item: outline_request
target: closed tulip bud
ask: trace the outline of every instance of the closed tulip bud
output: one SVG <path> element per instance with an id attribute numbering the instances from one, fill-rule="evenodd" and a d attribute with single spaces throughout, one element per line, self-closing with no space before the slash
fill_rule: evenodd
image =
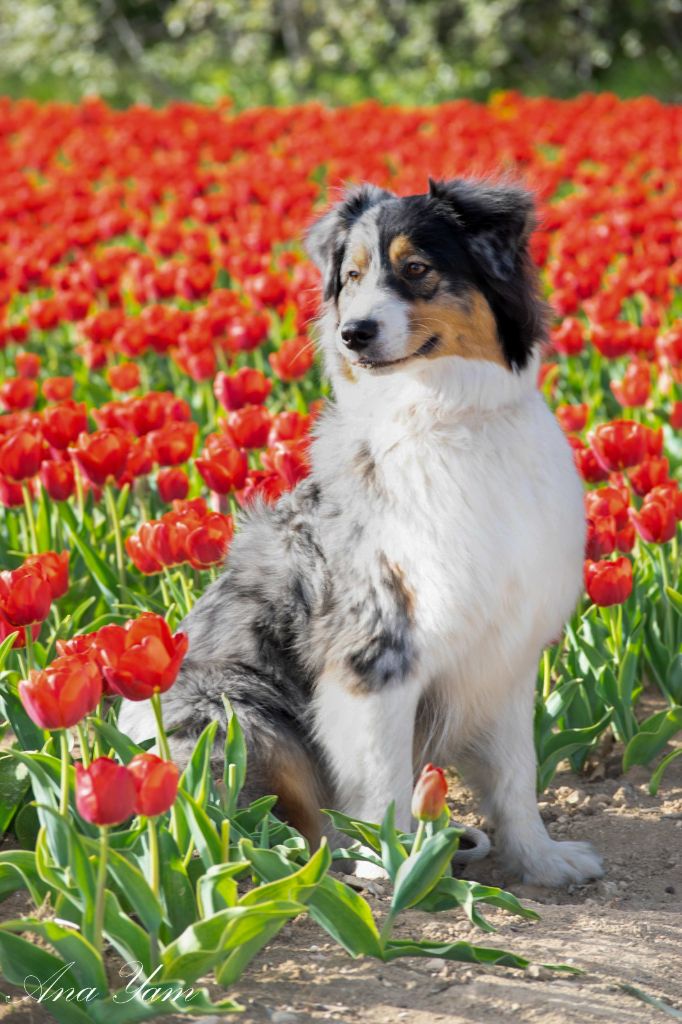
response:
<path id="1" fill-rule="evenodd" d="M 443 769 L 428 763 L 423 769 L 413 791 L 411 808 L 412 814 L 418 821 L 436 821 L 446 808 L 447 783 Z"/>
<path id="2" fill-rule="evenodd" d="M 116 429 L 104 429 L 91 434 L 81 433 L 73 453 L 86 477 L 94 486 L 102 486 L 109 480 L 119 478 L 124 471 L 130 450 L 130 440 L 124 431 Z"/>
<path id="3" fill-rule="evenodd" d="M 174 500 L 181 500 L 186 498 L 189 491 L 189 479 L 186 472 L 180 467 L 168 467 L 160 470 L 157 475 L 156 480 L 159 495 L 163 501 L 169 503 Z"/>
<path id="4" fill-rule="evenodd" d="M 51 587 L 42 571 L 37 571 L 29 566 L 21 566 L 15 570 L 0 573 L 0 610 L 8 621 L 14 626 L 24 626 L 43 621 L 48 615 L 52 599 Z"/>
<path id="5" fill-rule="evenodd" d="M 599 606 L 606 607 L 624 602 L 631 595 L 633 583 L 632 566 L 628 558 L 623 557 L 610 561 L 596 561 L 586 560 L 584 568 L 584 572 L 586 589 L 591 600 Z"/>
<path id="6" fill-rule="evenodd" d="M 84 655 L 65 655 L 55 658 L 46 669 L 39 671 L 30 671 L 29 678 L 19 683 L 19 696 L 28 715 L 41 729 L 62 729 L 74 726 L 95 709 L 102 695 L 102 682 L 99 669 L 93 660 Z"/>
<path id="7" fill-rule="evenodd" d="M 175 764 L 150 753 L 142 753 L 135 756 L 128 765 L 128 769 L 133 778 L 137 796 L 135 810 L 137 814 L 151 817 L 165 813 L 173 804 L 177 794 L 179 775 L 179 770 Z"/>
<path id="8" fill-rule="evenodd" d="M 39 471 L 40 480 L 48 495 L 53 501 L 62 501 L 68 499 L 75 491 L 75 477 L 73 464 L 69 461 L 44 461 Z"/>
<path id="9" fill-rule="evenodd" d="M 76 763 L 76 805 L 79 813 L 83 819 L 95 825 L 106 826 L 119 824 L 129 818 L 135 813 L 136 793 L 134 778 L 126 767 L 107 757 L 99 757 L 93 761 L 87 769 Z"/>
<path id="10" fill-rule="evenodd" d="M 42 459 L 44 446 L 40 437 L 28 430 L 20 429 L 9 434 L 0 445 L 0 472 L 8 479 L 14 482 L 24 481 L 38 473 Z"/>

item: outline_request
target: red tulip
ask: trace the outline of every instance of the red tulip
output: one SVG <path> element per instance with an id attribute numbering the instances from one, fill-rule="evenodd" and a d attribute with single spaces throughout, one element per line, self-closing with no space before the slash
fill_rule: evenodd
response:
<path id="1" fill-rule="evenodd" d="M 119 364 L 109 367 L 106 374 L 106 378 L 110 386 L 115 390 L 125 392 L 133 390 L 140 386 L 140 371 L 139 367 L 136 363 L 128 362 L 124 362 Z"/>
<path id="2" fill-rule="evenodd" d="M 621 557 L 611 561 L 596 561 L 586 560 L 584 568 L 586 589 L 590 598 L 595 604 L 606 607 L 624 602 L 631 595 L 633 583 L 632 564 L 627 558 Z"/>
<path id="3" fill-rule="evenodd" d="M 202 457 L 196 459 L 196 467 L 209 488 L 219 494 L 226 494 L 243 486 L 248 470 L 248 463 L 246 453 L 232 444 L 229 438 L 211 434 L 207 440 L 207 446 L 202 453 Z"/>
<path id="4" fill-rule="evenodd" d="M 61 501 L 68 499 L 73 493 L 75 489 L 75 478 L 73 464 L 69 461 L 61 461 L 53 460 L 42 463 L 39 474 L 41 482 L 47 493 L 52 500 Z"/>
<path id="5" fill-rule="evenodd" d="M 648 458 L 630 471 L 629 476 L 630 482 L 634 490 L 638 495 L 643 496 L 650 492 L 654 487 L 666 483 L 669 477 L 669 462 L 665 456 Z"/>
<path id="6" fill-rule="evenodd" d="M 155 574 L 163 570 L 163 564 L 153 557 L 144 544 L 141 538 L 134 534 L 126 538 L 125 544 L 126 552 L 137 569 L 142 573 L 148 575 Z"/>
<path id="7" fill-rule="evenodd" d="M 247 405 L 240 409 L 230 413 L 228 419 L 229 434 L 233 437 L 236 445 L 241 448 L 263 448 L 267 443 L 271 421 L 270 414 L 263 406 Z"/>
<path id="8" fill-rule="evenodd" d="M 87 416 L 85 404 L 70 400 L 48 406 L 42 413 L 41 425 L 43 436 L 48 443 L 54 448 L 62 450 L 73 444 L 81 433 L 87 430 Z"/>
<path id="9" fill-rule="evenodd" d="M 27 379 L 34 379 L 38 377 L 41 365 L 41 360 L 39 355 L 27 352 L 20 352 L 16 355 L 15 362 L 16 369 L 19 376 Z"/>
<path id="10" fill-rule="evenodd" d="M 163 501 L 169 503 L 174 500 L 186 498 L 189 491 L 189 479 L 186 472 L 181 467 L 167 467 L 169 468 L 160 469 L 156 478 L 157 488 L 160 496 Z"/>
<path id="11" fill-rule="evenodd" d="M 150 698 L 154 693 L 164 692 L 170 688 L 175 681 L 188 646 L 186 634 L 179 633 L 172 635 L 166 622 L 159 616 L 145 612 L 127 625 L 119 650 L 109 649 L 103 655 L 107 665 L 102 673 L 111 691 L 132 700 L 142 700 Z"/>
<path id="12" fill-rule="evenodd" d="M 95 825 L 104 826 L 119 824 L 134 815 L 137 795 L 133 776 L 126 767 L 107 757 L 99 757 L 93 761 L 87 769 L 76 763 L 76 805 L 79 813 L 83 819 Z"/>
<path id="13" fill-rule="evenodd" d="M 70 728 L 82 720 L 84 716 L 94 711 L 102 695 L 102 681 L 99 669 L 94 661 L 83 655 L 66 655 L 55 658 L 43 671 L 30 671 L 28 679 L 19 683 L 19 696 L 30 718 L 40 727 L 46 729 L 57 729 Z"/>
<path id="14" fill-rule="evenodd" d="M 567 404 L 558 405 L 555 410 L 555 414 L 563 430 L 568 433 L 573 432 L 579 432 L 585 427 L 588 413 L 588 405 L 584 403 L 575 405 Z"/>
<path id="15" fill-rule="evenodd" d="M 105 429 L 89 434 L 83 433 L 79 436 L 77 445 L 73 450 L 74 455 L 89 481 L 96 486 L 102 486 L 110 480 L 117 480 L 124 471 L 130 449 L 130 440 L 123 431 L 116 429 Z"/>
<path id="16" fill-rule="evenodd" d="M 276 375 L 283 381 L 291 381 L 296 380 L 306 375 L 313 365 L 315 355 L 312 343 L 305 335 L 297 338 L 284 341 L 278 350 L 270 354 L 268 358 L 271 366 Z"/>
<path id="17" fill-rule="evenodd" d="M 616 546 L 617 550 L 624 554 L 630 552 L 634 546 L 636 538 L 636 533 L 633 524 L 628 522 L 623 528 L 616 533 Z"/>
<path id="18" fill-rule="evenodd" d="M 241 408 L 245 405 L 259 405 L 264 403 L 272 388 L 272 381 L 265 376 L 261 371 L 250 367 L 242 367 L 235 374 L 229 375 L 222 372 L 218 373 L 214 382 L 214 390 L 216 398 L 226 409 L 231 411 Z"/>
<path id="19" fill-rule="evenodd" d="M 9 480 L 3 476 L 0 476 L 0 503 L 5 507 L 12 508 L 24 505 L 24 492 L 21 484 Z"/>
<path id="20" fill-rule="evenodd" d="M 43 394 L 46 400 L 52 402 L 58 402 L 67 400 L 71 398 L 73 393 L 74 381 L 73 377 L 49 377 L 44 380 L 42 387 Z"/>
<path id="21" fill-rule="evenodd" d="M 627 490 L 623 491 L 615 487 L 607 486 L 590 491 L 585 494 L 585 506 L 588 517 L 595 518 L 610 516 L 614 518 L 616 529 L 622 529 L 628 522 L 628 507 L 629 503 Z"/>
<path id="22" fill-rule="evenodd" d="M 0 573 L 0 611 L 13 626 L 24 626 L 43 621 L 49 613 L 52 597 L 51 587 L 43 573 L 29 567 L 22 566 L 14 570 Z"/>
<path id="23" fill-rule="evenodd" d="M 571 317 L 566 317 L 560 325 L 552 331 L 551 339 L 554 349 L 558 352 L 565 355 L 576 355 L 580 353 L 584 344 L 583 327 L 578 319 Z"/>
<path id="24" fill-rule="evenodd" d="M 51 589 L 52 600 L 57 600 L 67 592 L 69 585 L 69 551 L 63 551 L 58 553 L 51 551 L 30 556 L 24 561 L 24 567 L 31 568 L 42 574 L 49 584 Z"/>
<path id="25" fill-rule="evenodd" d="M 179 778 L 179 770 L 173 762 L 162 759 L 151 753 L 142 753 L 135 756 L 128 764 L 128 770 L 132 776 L 136 791 L 136 799 L 135 812 L 146 817 L 151 817 L 162 814 L 169 810 L 176 798 Z"/>
<path id="26" fill-rule="evenodd" d="M 628 510 L 632 522 L 640 536 L 646 541 L 652 543 L 664 543 L 675 537 L 677 522 L 674 505 L 666 500 L 653 498 L 653 500 L 645 501 L 638 512 L 633 509 Z"/>
<path id="27" fill-rule="evenodd" d="M 31 408 L 35 403 L 38 393 L 38 386 L 35 380 L 18 377 L 6 380 L 0 387 L 0 406 L 9 411 L 13 411 Z"/>
<path id="28" fill-rule="evenodd" d="M 598 462 L 593 449 L 585 445 L 579 437 L 569 435 L 567 438 L 573 449 L 574 461 L 577 469 L 581 476 L 586 482 L 595 483 L 609 479 L 609 472 Z"/>
<path id="29" fill-rule="evenodd" d="M 186 549 L 188 560 L 194 569 L 204 569 L 223 562 L 226 556 L 233 534 L 233 526 L 231 517 L 216 513 L 206 517 L 203 523 L 188 534 L 186 541 Z"/>
<path id="30" fill-rule="evenodd" d="M 428 763 L 423 769 L 418 779 L 413 792 L 411 808 L 413 817 L 420 821 L 436 821 L 447 808 L 446 801 L 448 786 L 443 769 Z"/>
<path id="31" fill-rule="evenodd" d="M 648 438 L 646 428 L 637 422 L 624 420 L 616 420 L 596 427 L 591 439 L 591 445 L 597 459 L 604 469 L 610 472 L 637 465 L 644 459 L 647 453 Z"/>
<path id="32" fill-rule="evenodd" d="M 651 370 L 649 364 L 642 360 L 633 360 L 628 367 L 622 380 L 609 382 L 611 389 L 618 402 L 625 407 L 634 407 L 643 406 L 649 398 L 651 391 Z"/>
<path id="33" fill-rule="evenodd" d="M 6 478 L 15 482 L 20 482 L 35 476 L 40 468 L 43 452 L 43 444 L 41 438 L 28 430 L 20 429 L 7 435 L 4 439 L 0 440 L 0 471 Z"/>
<path id="34" fill-rule="evenodd" d="M 183 463 L 191 456 L 197 431 L 197 423 L 193 422 L 173 422 L 154 432 L 150 437 L 155 459 L 162 466 L 174 466 Z"/>
<path id="35" fill-rule="evenodd" d="M 611 554 L 615 550 L 617 529 L 614 517 L 610 516 L 603 516 L 597 519 L 587 518 L 587 535 L 585 553 L 585 557 L 591 559 L 598 559 L 603 556 Z"/>

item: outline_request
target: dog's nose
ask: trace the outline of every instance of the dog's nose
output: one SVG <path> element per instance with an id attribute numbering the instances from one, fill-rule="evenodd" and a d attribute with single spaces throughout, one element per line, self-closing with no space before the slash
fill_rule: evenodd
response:
<path id="1" fill-rule="evenodd" d="M 376 336 L 378 332 L 378 321 L 371 319 L 357 319 L 347 321 L 344 325 L 341 331 L 341 336 L 346 346 L 351 350 L 358 351 L 365 349 Z"/>

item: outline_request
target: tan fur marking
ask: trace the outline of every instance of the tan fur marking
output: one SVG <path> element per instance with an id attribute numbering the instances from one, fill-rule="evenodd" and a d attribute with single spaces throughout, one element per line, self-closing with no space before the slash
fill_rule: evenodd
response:
<path id="1" fill-rule="evenodd" d="M 499 340 L 494 316 L 487 301 L 480 291 L 472 288 L 465 302 L 450 296 L 436 297 L 431 300 L 413 302 L 411 310 L 411 349 L 416 352 L 432 335 L 439 335 L 439 344 L 424 358 L 433 359 L 454 355 L 464 358 L 491 361 L 508 369 Z"/>
<path id="2" fill-rule="evenodd" d="M 356 383 L 357 379 L 352 367 L 348 361 L 342 357 L 339 357 L 340 372 L 343 378 L 350 383 Z"/>
<path id="3" fill-rule="evenodd" d="M 407 235 L 401 234 L 394 237 L 389 246 L 389 259 L 394 266 L 398 264 L 410 256 L 418 255 L 413 243 Z"/>
<path id="4" fill-rule="evenodd" d="M 361 273 L 365 273 L 369 266 L 369 252 L 365 245 L 359 245 L 351 252 L 351 260 L 353 267 L 360 271 Z"/>
<path id="5" fill-rule="evenodd" d="M 272 759 L 269 775 L 269 784 L 272 790 L 278 797 L 278 803 L 274 808 L 276 814 L 304 835 L 313 850 L 319 848 L 322 832 L 322 820 L 320 809 L 323 802 L 315 781 L 315 767 L 303 751 L 293 746 L 282 744 Z"/>

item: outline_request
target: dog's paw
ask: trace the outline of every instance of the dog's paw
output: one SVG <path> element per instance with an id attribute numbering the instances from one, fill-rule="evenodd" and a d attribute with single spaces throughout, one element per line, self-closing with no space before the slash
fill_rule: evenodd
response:
<path id="1" fill-rule="evenodd" d="M 578 883 L 603 876 L 603 867 L 601 859 L 589 843 L 573 841 L 560 842 L 550 840 L 537 849 L 530 858 L 526 856 L 522 869 L 522 882 L 551 887 L 556 887 L 572 883 Z"/>

